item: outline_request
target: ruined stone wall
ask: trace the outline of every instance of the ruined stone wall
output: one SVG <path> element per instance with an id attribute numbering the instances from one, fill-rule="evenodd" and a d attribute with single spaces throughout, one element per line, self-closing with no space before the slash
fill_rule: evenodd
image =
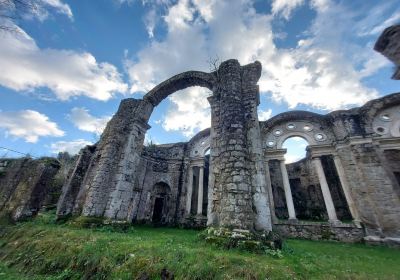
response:
<path id="1" fill-rule="evenodd" d="M 370 239 L 385 239 L 399 236 L 400 225 L 399 221 L 400 217 L 399 182 L 397 178 L 400 167 L 399 160 L 400 142 L 400 93 L 373 100 L 361 107 L 343 111 L 336 111 L 326 115 L 320 115 L 307 112 L 298 111 L 283 113 L 274 117 L 267 121 L 260 123 L 265 154 L 269 161 L 271 182 L 274 194 L 275 209 L 278 217 L 286 217 L 287 213 L 283 188 L 275 188 L 283 185 L 278 162 L 274 163 L 271 159 L 281 160 L 278 156 L 285 151 L 281 148 L 283 142 L 289 137 L 298 136 L 307 140 L 309 144 L 308 150 L 312 159 L 316 159 L 321 162 L 323 173 L 328 185 L 336 216 L 341 220 L 353 219 L 357 226 L 360 222 L 365 228 L 365 235 Z M 294 206 L 299 218 L 304 218 L 298 200 L 307 200 L 303 204 L 309 203 L 304 192 L 298 192 L 299 188 L 312 183 L 318 187 L 318 192 L 321 187 L 317 184 L 320 178 L 313 173 L 316 166 L 309 166 L 305 163 L 296 167 L 299 163 L 287 166 Z"/>
<path id="2" fill-rule="evenodd" d="M 318 177 L 309 157 L 307 157 L 300 161 L 289 164 L 286 165 L 292 191 L 293 199 L 297 218 L 301 220 L 323 220 L 327 221 L 328 218 L 322 194 Z M 328 180 L 329 184 L 330 180 Z"/>
<path id="3" fill-rule="evenodd" d="M 297 218 L 301 220 L 327 221 L 328 218 L 317 174 L 309 156 L 297 162 L 291 163 L 286 165 Z M 334 204 L 339 220 L 351 220 L 352 218 L 349 212 L 346 201 L 341 187 L 340 182 L 331 158 L 324 156 L 322 161 Z M 283 184 L 279 163 L 277 160 L 269 162 L 270 167 L 271 181 L 275 205 L 275 213 L 279 219 L 287 219 L 288 217 Z"/>
<path id="4" fill-rule="evenodd" d="M 183 172 L 185 168 L 185 163 L 186 143 L 178 143 L 174 144 L 145 147 L 143 152 L 141 165 L 145 167 L 141 171 L 141 180 L 139 189 L 135 190 L 134 200 L 138 200 L 131 209 L 134 213 L 131 214 L 133 221 L 151 223 L 153 213 L 156 193 L 155 186 L 159 183 L 164 183 L 168 185 L 170 190 L 165 201 L 167 205 L 166 209 L 163 213 L 163 223 L 171 225 L 177 224 L 181 221 L 184 214 L 184 206 L 185 204 L 183 187 L 184 183 Z"/>
<path id="5" fill-rule="evenodd" d="M 96 146 L 87 146 L 81 150 L 78 155 L 74 166 L 72 166 L 67 176 L 63 186 L 62 192 L 60 198 L 58 202 L 57 213 L 58 216 L 68 216 L 74 214 L 80 214 L 83 204 L 86 191 L 84 187 L 87 185 L 88 177 L 88 169 L 92 162 Z"/>
<path id="6" fill-rule="evenodd" d="M 396 65 L 396 69 L 392 77 L 394 79 L 400 80 L 400 25 L 395 25 L 385 29 L 381 35 L 378 39 L 374 47 L 375 50 L 381 53 L 390 60 Z"/>
<path id="7" fill-rule="evenodd" d="M 229 60 L 222 63 L 216 71 L 209 73 L 191 71 L 176 75 L 157 86 L 144 96 L 143 100 L 127 99 L 122 101 L 117 113 L 108 124 L 99 142 L 94 146 L 83 149 L 65 187 L 57 208 L 60 216 L 72 214 L 103 217 L 108 219 L 141 222 L 149 222 L 154 216 L 155 205 L 165 198 L 161 220 L 168 224 L 182 223 L 192 214 L 203 214 L 188 210 L 198 206 L 194 200 L 198 194 L 192 181 L 198 174 L 192 174 L 193 167 L 200 168 L 204 165 L 204 152 L 210 147 L 210 169 L 208 185 L 208 204 L 207 216 L 209 226 L 269 231 L 272 225 L 269 193 L 273 193 L 277 217 L 285 217 L 287 209 L 282 183 L 288 191 L 286 179 L 282 181 L 283 157 L 282 143 L 290 137 L 298 136 L 308 140 L 310 160 L 286 166 L 299 218 L 316 217 L 311 209 L 320 209 L 322 189 L 323 202 L 332 224 L 338 223 L 337 218 L 346 220 L 351 217 L 357 226 L 361 223 L 365 226 L 367 235 L 386 237 L 400 236 L 400 204 L 396 174 L 400 168 L 396 164 L 398 157 L 389 155 L 389 150 L 400 150 L 400 94 L 395 94 L 371 101 L 359 108 L 322 115 L 301 111 L 293 111 L 280 114 L 264 122 L 257 122 L 257 109 L 259 98 L 258 80 L 261 74 L 261 65 L 257 62 L 241 67 L 237 60 Z M 149 127 L 147 122 L 154 107 L 176 90 L 195 85 L 209 88 L 214 93 L 208 98 L 211 108 L 211 129 L 196 136 L 189 142 L 155 146 L 143 148 L 144 135 Z"/>
<path id="8" fill-rule="evenodd" d="M 367 235 L 380 236 L 400 236 L 400 202 L 399 198 L 394 191 L 393 185 L 386 171 L 382 166 L 382 162 L 377 152 L 377 147 L 371 143 L 355 143 L 348 147 L 344 147 L 338 150 L 348 177 L 351 191 L 361 219 L 367 231 Z"/>
<path id="9" fill-rule="evenodd" d="M 36 215 L 42 206 L 46 206 L 46 201 L 54 201 L 51 197 L 54 191 L 59 191 L 57 186 L 54 181 L 54 177 L 60 168 L 60 164 L 55 158 L 43 158 L 36 160 L 29 158 L 21 158 L 19 159 L 1 159 L 0 164 L 1 168 L 0 173 L 0 215 L 5 215 L 16 221 Z"/>
<path id="10" fill-rule="evenodd" d="M 281 222 L 274 224 L 275 230 L 280 233 L 283 237 L 292 238 L 296 238 L 312 240 L 332 240 L 346 242 L 361 242 L 365 235 L 363 229 L 355 226 L 351 224 L 341 224 L 333 226 L 326 223 L 321 223 L 302 221 L 298 223 L 286 223 L 281 221 Z"/>

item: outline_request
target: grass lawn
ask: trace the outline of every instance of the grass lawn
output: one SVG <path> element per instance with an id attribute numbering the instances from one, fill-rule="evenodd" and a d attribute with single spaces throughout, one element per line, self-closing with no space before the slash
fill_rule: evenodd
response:
<path id="1" fill-rule="evenodd" d="M 68 224 L 54 224 L 54 215 L 46 213 L 31 221 L 9 226 L 0 225 L 0 279 L 135 279 L 146 274 L 151 279 L 160 279 L 160 272 L 164 267 L 174 274 L 176 279 L 400 279 L 400 250 L 381 247 L 373 247 L 360 244 L 347 244 L 332 242 L 293 240 L 286 240 L 281 258 L 269 255 L 261 255 L 233 250 L 224 250 L 210 246 L 197 238 L 198 231 L 169 228 L 157 228 L 141 226 L 135 226 L 124 232 L 119 232 L 109 227 L 93 229 L 81 228 Z"/>

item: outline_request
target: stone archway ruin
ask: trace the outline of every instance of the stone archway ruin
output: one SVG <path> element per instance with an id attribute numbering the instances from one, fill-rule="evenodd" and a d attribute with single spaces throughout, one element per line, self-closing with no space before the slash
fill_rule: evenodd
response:
<path id="1" fill-rule="evenodd" d="M 154 205 L 152 200 L 153 186 L 160 181 L 172 188 L 168 198 L 168 214 L 164 223 L 171 225 L 182 224 L 188 227 L 206 226 L 265 231 L 269 231 L 274 228 L 285 236 L 321 239 L 327 229 L 334 240 L 359 241 L 395 242 L 400 236 L 400 167 L 397 163 L 400 156 L 400 93 L 390 95 L 369 102 L 360 108 L 338 111 L 323 115 L 301 111 L 284 112 L 266 121 L 258 121 L 259 89 L 257 83 L 261 73 L 261 64 L 257 62 L 241 67 L 237 60 L 229 60 L 222 63 L 218 69 L 211 73 L 191 71 L 176 75 L 155 87 L 140 100 L 131 98 L 123 100 L 117 112 L 108 124 L 99 142 L 82 150 L 61 195 L 57 210 L 57 216 L 78 215 L 103 217 L 107 219 L 131 222 L 151 222 Z M 296 134 L 309 140 L 309 154 L 317 184 L 307 184 L 322 193 L 323 203 L 327 210 L 329 222 L 309 223 L 297 220 L 292 206 L 289 221 L 277 220 L 274 215 L 274 196 L 271 183 L 276 177 L 286 178 L 284 199 L 289 202 L 292 197 L 289 179 L 284 167 L 282 143 L 285 139 Z M 148 121 L 154 107 L 171 94 L 190 86 L 201 86 L 212 90 L 212 95 L 208 98 L 211 108 L 211 128 L 200 132 L 188 142 L 176 143 L 143 147 L 144 135 L 149 128 Z M 207 191 L 200 189 L 200 178 L 197 184 L 197 198 L 192 197 L 193 177 L 203 178 L 204 173 L 200 171 L 204 163 L 204 151 L 210 147 L 210 159 Z M 339 197 L 342 204 L 347 203 L 353 222 L 343 223 L 338 221 L 334 202 Z M 333 168 L 345 195 L 339 196 L 329 188 L 327 177 L 333 177 Z M 203 192 L 208 194 L 208 203 L 204 202 Z M 203 212 L 203 205 L 207 205 L 207 218 Z M 196 169 L 196 176 L 192 172 L 192 167 Z"/>
<path id="2" fill-rule="evenodd" d="M 209 73 L 191 71 L 176 75 L 157 86 L 145 95 L 142 100 L 126 99 L 122 101 L 117 113 L 108 124 L 88 163 L 88 158 L 79 160 L 75 170 L 83 179 L 79 187 L 73 182 L 65 187 L 59 203 L 58 215 L 77 214 L 88 216 L 97 216 L 120 220 L 130 220 L 139 211 L 140 201 L 135 190 L 139 188 L 140 165 L 145 133 L 149 127 L 147 123 L 154 107 L 175 91 L 192 86 L 208 87 L 214 93 L 208 99 L 210 103 L 212 119 L 210 148 L 211 148 L 210 160 L 208 225 L 238 228 L 244 229 L 270 231 L 272 227 L 267 195 L 265 174 L 262 159 L 262 150 L 257 111 L 259 100 L 259 91 L 257 82 L 261 74 L 261 64 L 257 62 L 242 67 L 237 60 L 229 60 L 222 63 L 216 71 Z"/>

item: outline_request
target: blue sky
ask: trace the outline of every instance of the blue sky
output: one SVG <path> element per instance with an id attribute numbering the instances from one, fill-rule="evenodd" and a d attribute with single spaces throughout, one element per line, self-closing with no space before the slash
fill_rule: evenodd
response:
<path id="1" fill-rule="evenodd" d="M 97 141 L 106 123 L 116 111 L 121 99 L 130 97 L 139 98 L 154 86 L 173 75 L 188 70 L 210 71 L 208 60 L 236 58 L 243 64 L 258 60 L 263 64 L 263 72 L 260 80 L 261 102 L 259 109 L 260 120 L 290 110 L 308 110 L 321 113 L 363 105 L 368 100 L 399 91 L 399 82 L 390 80 L 394 65 L 372 50 L 375 41 L 385 27 L 400 22 L 400 0 L 375 1 L 371 0 L 338 1 L 332 0 L 275 0 L 269 1 L 253 0 L 142 0 L 38 0 L 39 8 L 34 14 L 26 15 L 13 22 L 3 20 L 3 24 L 18 28 L 19 32 L 0 32 L 0 146 L 37 156 L 52 155 L 65 150 L 75 153 L 84 145 Z M 157 143 L 184 141 L 210 125 L 209 106 L 205 97 L 210 94 L 207 90 L 194 87 L 174 94 L 155 109 L 150 121 L 151 127 L 146 137 Z M 289 148 L 298 154 L 305 148 L 293 140 Z M 0 150 L 0 156 L 18 156 L 13 153 Z"/>

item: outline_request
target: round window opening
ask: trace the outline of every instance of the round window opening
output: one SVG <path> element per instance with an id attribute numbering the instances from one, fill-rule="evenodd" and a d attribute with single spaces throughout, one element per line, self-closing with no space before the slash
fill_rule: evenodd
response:
<path id="1" fill-rule="evenodd" d="M 295 129 L 296 127 L 296 125 L 292 123 L 291 123 L 287 125 L 287 128 L 290 129 Z"/>
<path id="2" fill-rule="evenodd" d="M 202 140 L 201 145 L 204 145 L 205 143 L 205 141 L 203 141 Z"/>
<path id="3" fill-rule="evenodd" d="M 315 136 L 315 139 L 318 141 L 323 141 L 327 138 L 326 137 L 325 135 L 321 133 L 317 133 Z"/>
<path id="4" fill-rule="evenodd" d="M 271 141 L 268 141 L 267 145 L 271 147 L 274 146 L 275 142 Z"/>
<path id="5" fill-rule="evenodd" d="M 383 127 L 377 127 L 376 130 L 378 133 L 382 134 L 386 132 L 386 129 Z"/>
<path id="6" fill-rule="evenodd" d="M 278 131 L 277 129 L 274 133 L 275 136 L 280 136 L 282 133 L 282 131 L 278 129 Z"/>
<path id="7" fill-rule="evenodd" d="M 306 124 L 305 126 L 304 124 L 303 130 L 306 131 L 311 131 L 312 130 L 312 126 L 308 124 Z"/>
<path id="8" fill-rule="evenodd" d="M 391 118 L 389 114 L 383 114 L 380 116 L 381 120 L 386 121 L 391 121 Z"/>

